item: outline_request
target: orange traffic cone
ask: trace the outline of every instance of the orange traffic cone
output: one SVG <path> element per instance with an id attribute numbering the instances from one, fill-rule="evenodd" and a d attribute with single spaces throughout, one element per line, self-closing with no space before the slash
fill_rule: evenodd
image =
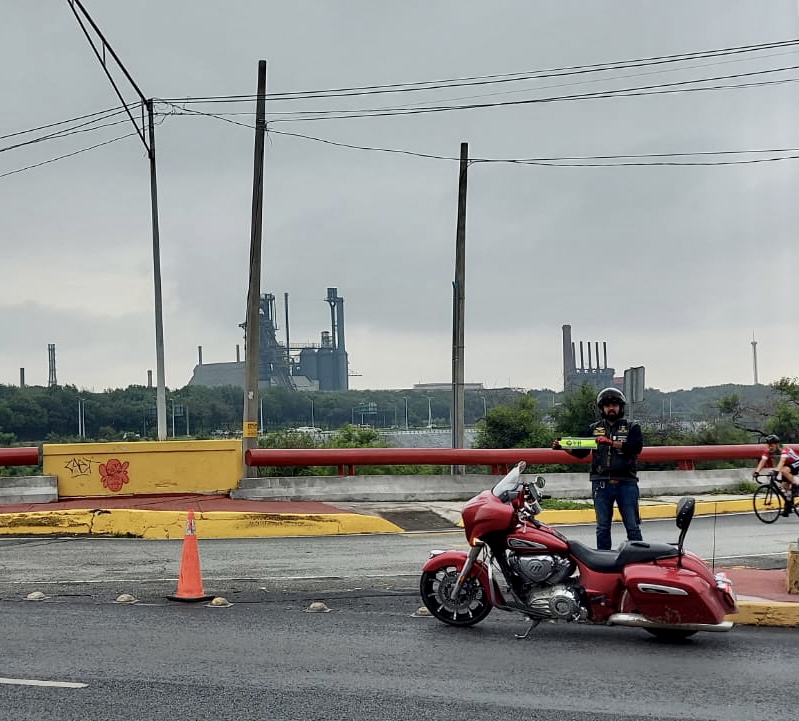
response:
<path id="1" fill-rule="evenodd" d="M 194 513 L 190 508 L 187 518 L 178 583 L 176 593 L 168 598 L 175 601 L 194 602 L 209 600 L 214 597 L 204 593 L 201 574 L 195 524 Z"/>

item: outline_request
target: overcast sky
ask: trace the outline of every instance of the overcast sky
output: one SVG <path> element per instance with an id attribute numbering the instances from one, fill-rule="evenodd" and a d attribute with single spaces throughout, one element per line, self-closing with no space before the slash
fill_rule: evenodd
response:
<path id="1" fill-rule="evenodd" d="M 294 133 L 345 144 L 455 158 L 466 141 L 473 159 L 678 155 L 555 162 L 612 167 L 475 163 L 469 167 L 465 288 L 465 378 L 489 387 L 562 388 L 561 326 L 571 324 L 573 340 L 608 343 L 608 364 L 617 370 L 644 365 L 647 385 L 664 391 L 726 383 L 753 383 L 752 337 L 757 340 L 759 382 L 798 375 L 799 159 L 740 163 L 799 155 L 799 48 L 789 43 L 752 52 L 698 56 L 685 62 L 639 62 L 598 73 L 541 71 L 791 41 L 799 37 L 797 0 L 432 1 L 330 1 L 82 0 L 145 96 L 160 99 L 156 126 L 166 384 L 177 389 L 189 382 L 201 344 L 204 362 L 234 361 L 246 308 L 252 187 L 255 102 L 200 103 L 185 99 L 255 94 L 259 58 L 268 61 L 268 137 L 265 162 L 262 291 L 276 294 L 282 335 L 283 295 L 289 292 L 291 344 L 316 342 L 331 323 L 325 288 L 336 287 L 344 302 L 352 388 L 394 388 L 450 380 L 458 161 L 349 148 L 283 134 Z M 30 133 L 21 132 L 121 106 L 66 0 L 3 1 L 0 13 L 0 201 L 3 221 L 0 284 L 0 382 L 42 385 L 48 382 L 47 344 L 56 343 L 58 382 L 96 390 L 144 383 L 156 367 L 149 164 L 136 135 L 21 172 L 12 172 L 135 132 L 124 114 L 97 115 L 82 132 L 10 149 L 58 130 L 76 130 L 81 120 Z M 502 81 L 426 90 L 288 100 L 278 94 L 478 77 Z M 471 105 L 492 107 L 358 118 L 329 117 L 341 111 Z M 524 101 L 644 87 L 657 94 L 537 103 Z M 728 165 L 619 165 L 661 162 L 736 162 Z M 137 96 L 115 69 L 126 102 Z M 769 153 L 704 154 L 746 150 L 783 150 Z"/>

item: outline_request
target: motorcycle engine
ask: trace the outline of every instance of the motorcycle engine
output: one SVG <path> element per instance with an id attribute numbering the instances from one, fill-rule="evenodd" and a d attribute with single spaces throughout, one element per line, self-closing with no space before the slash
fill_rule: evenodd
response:
<path id="1" fill-rule="evenodd" d="M 514 553 L 509 553 L 507 559 L 512 572 L 525 583 L 552 586 L 561 582 L 573 574 L 576 566 L 573 560 L 563 556 L 555 555 L 530 555 L 520 556 Z"/>
<path id="2" fill-rule="evenodd" d="M 528 614 L 533 617 L 566 621 L 572 621 L 587 617 L 587 610 L 583 608 L 578 592 L 569 580 L 576 568 L 575 562 L 567 557 L 553 554 L 541 555 L 518 555 L 510 551 L 507 555 L 508 565 L 517 578 L 525 585 L 519 595 L 526 605 Z"/>

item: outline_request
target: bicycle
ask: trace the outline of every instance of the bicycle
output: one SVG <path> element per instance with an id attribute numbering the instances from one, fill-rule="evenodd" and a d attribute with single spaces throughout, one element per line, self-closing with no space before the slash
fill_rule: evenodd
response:
<path id="1" fill-rule="evenodd" d="M 792 508 L 793 512 L 799 517 L 799 504 L 796 494 L 783 489 L 780 483 L 779 476 L 773 471 L 761 473 L 755 477 L 765 477 L 769 479 L 768 483 L 763 483 L 756 488 L 753 495 L 753 508 L 756 515 L 761 522 L 769 524 L 774 522 L 781 516 L 786 505 Z"/>

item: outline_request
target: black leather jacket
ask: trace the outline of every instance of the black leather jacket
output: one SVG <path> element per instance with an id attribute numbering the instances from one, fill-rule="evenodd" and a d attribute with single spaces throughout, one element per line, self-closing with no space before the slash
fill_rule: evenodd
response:
<path id="1" fill-rule="evenodd" d="M 643 447 L 643 436 L 640 426 L 621 417 L 613 423 L 603 420 L 593 423 L 582 435 L 583 437 L 606 436 L 612 440 L 622 441 L 622 447 L 618 449 L 606 444 L 601 444 L 593 451 L 578 449 L 569 452 L 576 457 L 584 457 L 592 453 L 590 481 L 600 481 L 617 480 L 623 482 L 638 482 L 636 460 Z"/>

